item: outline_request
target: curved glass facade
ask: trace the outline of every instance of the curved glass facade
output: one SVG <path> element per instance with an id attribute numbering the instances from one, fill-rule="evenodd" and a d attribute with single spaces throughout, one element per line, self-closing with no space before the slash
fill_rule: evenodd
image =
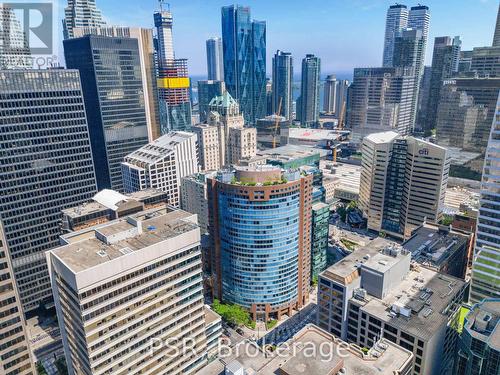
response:
<path id="1" fill-rule="evenodd" d="M 255 191 L 253 200 L 240 193 L 238 189 L 221 189 L 219 195 L 218 210 L 220 233 L 220 251 L 222 272 L 223 300 L 234 303 L 250 309 L 253 304 L 259 305 L 268 304 L 272 308 L 293 302 L 297 299 L 298 286 L 299 226 L 300 204 L 300 186 L 285 187 L 281 185 L 279 189 L 273 188 L 268 200 L 264 200 L 264 191 Z"/>

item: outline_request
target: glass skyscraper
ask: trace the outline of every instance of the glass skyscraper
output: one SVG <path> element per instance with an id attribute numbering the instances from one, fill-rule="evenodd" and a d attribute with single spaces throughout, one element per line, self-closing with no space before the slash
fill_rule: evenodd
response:
<path id="1" fill-rule="evenodd" d="M 40 304 L 52 301 L 52 294 L 45 256 L 46 251 L 59 245 L 60 226 L 62 217 L 61 210 L 86 202 L 96 193 L 96 182 L 79 73 L 75 70 L 52 69 L 48 70 L 0 70 L 0 218 L 3 224 L 6 243 L 11 259 L 21 301 L 25 312 L 36 309 Z"/>
<path id="2" fill-rule="evenodd" d="M 314 125 L 318 122 L 320 106 L 319 100 L 320 78 L 321 63 L 319 58 L 309 53 L 302 61 L 301 93 L 298 103 L 298 118 L 302 126 L 306 126 L 308 127 Z"/>
<path id="3" fill-rule="evenodd" d="M 481 188 L 481 200 L 478 220 L 476 241 L 472 272 L 471 293 L 470 299 L 474 302 L 479 302 L 484 298 L 500 298 L 500 99 L 497 105 L 486 153 Z"/>
<path id="4" fill-rule="evenodd" d="M 200 119 L 200 123 L 205 123 L 208 118 L 209 109 L 209 105 L 212 99 L 219 96 L 222 96 L 225 91 L 225 85 L 223 81 L 213 80 L 203 80 L 198 82 L 198 103 Z"/>
<path id="5" fill-rule="evenodd" d="M 281 314 L 290 314 L 292 308 L 302 306 L 307 300 L 310 281 L 311 215 L 312 175 L 303 176 L 298 172 L 283 172 L 277 167 L 267 165 L 254 168 L 239 168 L 233 173 L 221 172 L 214 178 L 208 180 L 209 214 L 211 237 L 214 242 L 213 273 L 214 296 L 226 302 L 238 304 L 251 312 L 254 319 L 269 319 L 271 315 L 278 319 Z"/>
<path id="6" fill-rule="evenodd" d="M 92 150 L 99 190 L 106 188 L 121 191 L 123 187 L 121 171 L 121 163 L 125 156 L 148 143 L 148 134 L 145 103 L 138 45 L 137 39 L 129 38 L 89 35 L 84 37 L 65 40 L 64 45 L 66 63 L 68 67 L 78 69 L 82 78 L 82 85 L 85 101 L 85 105 L 92 144 Z"/>
<path id="7" fill-rule="evenodd" d="M 273 113 L 284 116 L 287 121 L 293 121 L 292 115 L 293 111 L 292 107 L 293 103 L 293 59 L 291 53 L 285 52 L 278 50 L 273 58 L 272 77 L 272 105 Z M 281 112 L 277 113 L 279 108 Z"/>
<path id="8" fill-rule="evenodd" d="M 68 0 L 68 4 L 64 11 L 65 17 L 63 21 L 63 29 L 64 39 L 74 38 L 73 29 L 79 27 L 100 27 L 105 26 L 105 22 L 102 17 L 101 12 L 96 6 L 95 0 Z"/>
<path id="9" fill-rule="evenodd" d="M 265 117 L 266 113 L 266 22 L 251 20 L 250 8 L 237 5 L 222 7 L 222 34 L 224 69 L 224 80 L 228 91 L 239 103 L 246 122 L 253 124 L 257 119 Z"/>
<path id="10" fill-rule="evenodd" d="M 206 42 L 207 64 L 207 70 L 208 80 L 213 80 L 220 81 L 224 79 L 223 66 L 223 61 L 222 42 L 221 38 L 217 37 L 211 37 Z"/>

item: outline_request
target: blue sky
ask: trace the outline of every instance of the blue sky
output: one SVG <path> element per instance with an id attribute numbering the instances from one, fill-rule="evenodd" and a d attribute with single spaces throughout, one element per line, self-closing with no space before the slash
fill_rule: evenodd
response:
<path id="1" fill-rule="evenodd" d="M 313 53 L 322 58 L 322 73 L 336 72 L 340 74 L 352 71 L 354 67 L 381 65 L 385 17 L 388 6 L 396 1 L 377 0 L 249 0 L 238 4 L 251 6 L 252 18 L 267 21 L 267 64 L 268 76 L 271 71 L 270 61 L 276 49 L 291 51 L 295 59 L 294 65 L 295 71 L 299 71 L 300 61 L 306 53 Z M 429 6 L 431 14 L 430 33 L 425 63 L 430 64 L 434 36 L 460 35 L 463 42 L 463 49 L 491 44 L 498 6 L 498 0 L 420 0 L 422 4 Z M 169 0 L 174 19 L 174 47 L 177 57 L 189 58 L 190 75 L 206 75 L 205 39 L 211 36 L 220 36 L 220 7 L 232 3 L 227 1 L 211 0 Z M 96 0 L 104 16 L 110 23 L 133 26 L 153 27 L 152 14 L 158 7 L 157 0 Z M 418 0 L 407 2 L 401 0 L 397 2 L 411 6 L 416 5 Z"/>

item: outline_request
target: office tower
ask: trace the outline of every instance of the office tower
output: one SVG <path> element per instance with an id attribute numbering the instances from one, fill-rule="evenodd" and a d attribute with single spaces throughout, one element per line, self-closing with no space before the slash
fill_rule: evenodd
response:
<path id="1" fill-rule="evenodd" d="M 330 210 L 329 205 L 322 202 L 318 202 L 312 205 L 312 228 L 311 233 L 312 237 L 311 244 L 311 278 L 315 279 L 322 271 L 326 269 L 327 263 L 328 238 L 329 230 L 329 224 Z"/>
<path id="2" fill-rule="evenodd" d="M 147 189 L 125 195 L 109 189 L 104 189 L 95 194 L 90 200 L 76 206 L 62 210 L 62 233 L 74 232 L 111 221 L 116 219 L 143 211 L 159 207 L 165 207 L 168 202 L 168 195 L 164 191 L 153 189 Z"/>
<path id="3" fill-rule="evenodd" d="M 272 113 L 277 115 L 284 116 L 287 121 L 293 121 L 292 113 L 293 91 L 293 59 L 291 53 L 285 52 L 278 50 L 273 58 L 272 77 Z"/>
<path id="4" fill-rule="evenodd" d="M 224 164 L 224 160 L 222 156 L 226 153 L 220 150 L 226 146 L 223 139 L 224 133 L 219 131 L 219 127 L 206 124 L 193 125 L 191 131 L 197 135 L 197 151 L 200 168 L 202 171 L 213 170 L 219 170 Z"/>
<path id="5" fill-rule="evenodd" d="M 437 223 L 441 220 L 445 193 L 450 165 L 450 157 L 447 149 L 429 142 L 409 136 L 401 136 L 394 132 L 382 132 L 368 135 L 364 138 L 362 148 L 362 166 L 359 203 L 364 215 L 368 221 L 368 229 L 380 232 L 384 232 L 395 237 L 409 238 L 413 230 L 425 221 Z"/>
<path id="6" fill-rule="evenodd" d="M 21 304 L 15 280 L 12 266 L 7 245 L 7 240 L 3 232 L 1 220 L 0 223 L 0 309 L 0 315 L 2 318 L 2 334 L 0 337 L 0 373 L 6 374 L 35 375 L 34 362 L 31 357 L 31 352 L 29 347 L 26 328 Z"/>
<path id="7" fill-rule="evenodd" d="M 343 126 L 346 121 L 347 112 L 348 90 L 350 86 L 350 82 L 347 80 L 337 80 L 337 86 L 336 99 L 335 110 L 336 116 L 339 120 L 339 127 Z"/>
<path id="8" fill-rule="evenodd" d="M 300 308 L 308 301 L 310 284 L 312 175 L 302 176 L 299 171 L 283 171 L 278 167 L 264 165 L 256 167 L 238 167 L 233 171 L 223 171 L 218 173 L 216 177 L 208 179 L 209 227 L 214 253 L 214 259 L 212 281 L 214 297 L 226 302 L 236 304 L 251 312 L 253 320 L 262 319 L 266 321 L 272 317 L 279 319 L 282 314 L 291 315 L 293 308 Z"/>
<path id="9" fill-rule="evenodd" d="M 500 210 L 500 198 L 498 193 L 500 186 L 499 160 L 498 156 L 500 147 L 500 101 L 498 101 L 496 110 L 492 125 L 489 142 L 486 150 L 484 168 L 482 178 L 480 207 L 477 228 L 477 232 L 472 271 L 471 293 L 470 298 L 472 302 L 478 302 L 485 298 L 498 298 L 500 295 L 500 275 L 499 271 L 500 267 L 500 226 L 498 222 L 498 218 Z"/>
<path id="10" fill-rule="evenodd" d="M 336 77 L 333 73 L 333 75 L 328 75 L 324 83 L 323 107 L 323 111 L 329 114 L 336 114 L 335 109 L 336 111 L 337 97 L 336 99 L 337 91 L 337 84 Z"/>
<path id="11" fill-rule="evenodd" d="M 3 41 L 0 45 L 0 69 L 31 69 L 33 66 L 33 62 L 31 58 L 31 54 L 26 37 L 20 23 L 11 7 L 6 4 L 1 3 L 0 6 L 0 41 Z"/>
<path id="12" fill-rule="evenodd" d="M 415 122 L 415 128 L 422 129 L 426 121 L 426 114 L 427 110 L 428 98 L 430 90 L 431 70 L 431 66 L 424 66 L 422 77 L 420 81 L 417 103 L 417 112 Z"/>
<path id="13" fill-rule="evenodd" d="M 469 151 L 483 152 L 486 144 L 482 142 L 481 130 L 481 126 L 487 118 L 488 108 L 483 105 L 475 104 L 474 98 L 465 91 L 459 90 L 457 86 L 450 81 L 449 83 L 445 82 L 441 90 L 436 121 L 436 139 L 438 144 L 447 147 L 457 147 Z"/>
<path id="14" fill-rule="evenodd" d="M 33 310 L 52 299 L 44 252 L 59 244 L 61 210 L 87 200 L 96 192 L 96 184 L 84 104 L 78 71 L 73 70 L 53 69 L 32 71 L 20 70 L 0 70 L 0 125 L 3 135 L 0 139 L 0 176 L 0 214 L 21 302 L 25 312 Z"/>
<path id="15" fill-rule="evenodd" d="M 349 90 L 349 99 L 348 124 L 354 132 L 363 135 L 386 130 L 394 130 L 404 135 L 410 134 L 413 128 L 412 117 L 415 77 L 413 68 L 355 68 L 354 73 L 354 78 Z"/>
<path id="16" fill-rule="evenodd" d="M 134 27 L 110 26 L 108 27 L 77 27 L 73 29 L 74 38 L 83 37 L 86 35 L 98 35 L 110 37 L 120 37 L 137 39 L 138 45 L 143 94 L 144 93 L 145 108 L 149 142 L 160 136 L 160 123 L 158 101 L 156 75 L 155 68 L 154 47 L 152 31 L 150 29 Z"/>
<path id="17" fill-rule="evenodd" d="M 444 275 L 424 267 L 411 265 L 411 254 L 394 243 L 378 237 L 367 246 L 357 250 L 326 270 L 319 276 L 318 301 L 318 322 L 320 327 L 349 342 L 365 348 L 374 347 L 376 341 L 382 337 L 412 352 L 414 356 L 411 375 L 443 374 L 445 367 L 444 358 L 454 354 L 455 347 L 449 344 L 455 332 L 448 328 L 463 299 L 468 283 L 462 280 L 449 275 Z"/>
<path id="18" fill-rule="evenodd" d="M 272 83 L 270 79 L 268 78 L 266 78 L 266 116 L 268 115 L 272 115 L 273 113 L 273 102 L 272 87 Z"/>
<path id="19" fill-rule="evenodd" d="M 98 36 L 94 35 L 88 35 L 83 37 L 64 40 L 65 57 L 68 68 L 78 69 L 80 73 L 91 142 L 98 189 L 110 188 L 119 191 L 123 189 L 121 170 L 121 164 L 123 157 L 139 148 L 148 142 L 148 133 L 143 85 L 140 67 L 138 40 L 131 38 Z"/>
<path id="20" fill-rule="evenodd" d="M 143 212 L 61 236 L 63 245 L 47 253 L 55 302 L 69 374 L 137 374 L 149 372 L 156 374 L 195 374 L 206 362 L 206 341 L 199 228 L 196 224 L 196 216 L 182 211 L 161 208 Z"/>
<path id="21" fill-rule="evenodd" d="M 183 210 L 197 215 L 198 222 L 202 234 L 207 233 L 208 231 L 209 219 L 207 189 L 207 179 L 212 178 L 216 175 L 216 171 L 203 171 L 205 172 L 196 173 L 192 175 L 183 177 L 181 180 L 181 209 Z"/>
<path id="22" fill-rule="evenodd" d="M 318 123 L 320 103 L 319 104 L 320 75 L 321 66 L 320 58 L 308 53 L 302 62 L 301 90 L 299 112 L 300 116 L 298 118 L 302 126 L 309 127 Z"/>
<path id="23" fill-rule="evenodd" d="M 408 10 L 406 6 L 401 4 L 398 4 L 390 6 L 387 12 L 384 42 L 383 59 L 383 67 L 391 67 L 393 58 L 394 46 L 394 41 L 396 37 L 403 28 L 407 27 L 408 19 Z"/>
<path id="24" fill-rule="evenodd" d="M 471 50 L 467 50 L 469 51 L 460 51 L 459 61 L 458 66 L 458 73 L 467 73 L 471 71 L 472 61 L 472 57 L 473 51 Z"/>
<path id="25" fill-rule="evenodd" d="M 162 136 L 156 140 L 125 156 L 121 165 L 123 177 L 124 191 L 128 193 L 145 189 L 150 188 L 158 189 L 167 192 L 169 204 L 178 208 L 180 201 L 180 181 L 182 177 L 198 172 L 198 160 L 196 150 L 196 142 L 197 138 L 195 134 L 184 132 L 173 132 Z"/>
<path id="26" fill-rule="evenodd" d="M 427 42 L 429 30 L 430 19 L 430 15 L 429 8 L 424 5 L 419 5 L 417 6 L 411 7 L 409 12 L 408 19 L 408 25 L 407 23 L 408 28 L 416 29 L 422 31 L 424 42 L 424 49 L 425 51 L 425 46 Z"/>
<path id="27" fill-rule="evenodd" d="M 274 148 L 280 145 L 280 138 L 281 131 L 287 129 L 290 125 L 290 121 L 283 116 L 271 115 L 261 119 L 258 119 L 255 126 L 257 131 L 257 141 L 260 149 Z"/>
<path id="28" fill-rule="evenodd" d="M 496 77 L 500 76 L 500 46 L 495 47 L 477 47 L 473 49 L 472 54 L 471 62 L 471 66 L 470 70 L 475 72 L 481 76 L 485 76 Z"/>
<path id="29" fill-rule="evenodd" d="M 209 105 L 209 113 L 208 125 L 218 127 L 219 149 L 221 161 L 221 166 L 233 164 L 237 164 L 242 158 L 250 158 L 256 155 L 257 136 L 257 132 L 255 128 L 244 128 L 244 119 L 237 102 L 236 102 L 227 91 L 222 94 L 224 95 L 213 98 Z"/>
<path id="30" fill-rule="evenodd" d="M 468 95 L 473 97 L 475 105 L 484 107 L 487 111 L 486 117 L 481 116 L 477 121 L 472 137 L 472 140 L 474 149 L 482 153 L 485 151 L 490 137 L 491 125 L 494 120 L 498 96 L 498 92 L 500 85 L 500 77 L 459 77 L 444 82 L 444 86 L 451 85 L 456 87 L 459 92 L 464 92 Z"/>
<path id="31" fill-rule="evenodd" d="M 190 92 L 190 81 L 187 66 L 187 59 L 181 59 L 175 58 L 173 46 L 172 32 L 173 18 L 171 12 L 162 9 L 154 14 L 154 24 L 156 29 L 157 39 L 157 56 L 158 78 L 157 84 L 158 88 L 161 136 L 171 131 L 189 131 L 192 123 Z"/>
<path id="32" fill-rule="evenodd" d="M 453 40 L 447 36 L 445 37 L 436 37 L 434 43 L 431 71 L 430 86 L 428 100 L 426 108 L 426 122 L 423 129 L 426 133 L 430 133 L 431 130 L 435 128 L 437 114 L 437 110 L 442 86 L 444 80 L 451 77 L 458 69 L 458 64 L 461 41 L 456 36 Z"/>
<path id="33" fill-rule="evenodd" d="M 233 98 L 238 101 L 246 123 L 254 124 L 257 119 L 265 117 L 266 113 L 266 25 L 264 21 L 251 20 L 250 8 L 236 5 L 222 7 L 222 36 L 224 68 L 224 79 L 227 89 Z"/>
<path id="34" fill-rule="evenodd" d="M 198 103 L 200 118 L 200 123 L 205 123 L 208 118 L 209 109 L 209 105 L 211 101 L 214 97 L 221 96 L 225 91 L 225 82 L 218 80 L 217 81 L 211 80 L 205 80 L 203 81 L 198 81 Z"/>
<path id="35" fill-rule="evenodd" d="M 161 9 L 160 11 L 156 11 L 153 16 L 154 21 L 154 25 L 156 29 L 157 45 L 157 57 L 158 65 L 160 65 L 166 61 L 174 60 L 175 57 L 173 45 L 173 38 L 172 34 L 173 18 L 172 13 L 168 10 Z"/>
<path id="36" fill-rule="evenodd" d="M 63 22 L 63 29 L 64 39 L 74 38 L 73 29 L 77 27 L 101 27 L 106 25 L 106 24 L 102 17 L 101 12 L 96 6 L 95 0 L 68 0 L 68 4 L 64 11 L 65 16 Z"/>
<path id="37" fill-rule="evenodd" d="M 496 47 L 500 46 L 500 4 L 499 6 L 499 10 L 498 10 L 496 22 L 494 34 L 492 46 L 495 47 Z"/>
<path id="38" fill-rule="evenodd" d="M 207 64 L 207 72 L 208 80 L 220 81 L 224 81 L 223 59 L 222 40 L 220 37 L 211 37 L 206 42 Z"/>
<path id="39" fill-rule="evenodd" d="M 500 349 L 498 345 L 498 340 L 500 331 L 500 299 L 486 299 L 473 306 L 471 310 L 465 318 L 458 342 L 458 350 L 455 371 L 454 373 L 464 375 L 481 375 L 496 374 L 500 373 Z"/>

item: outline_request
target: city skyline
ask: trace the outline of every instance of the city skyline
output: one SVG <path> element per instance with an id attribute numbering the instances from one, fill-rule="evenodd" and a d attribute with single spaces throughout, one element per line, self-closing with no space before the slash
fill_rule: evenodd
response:
<path id="1" fill-rule="evenodd" d="M 335 72 L 339 77 L 344 73 L 352 73 L 354 67 L 372 67 L 381 65 L 384 39 L 386 9 L 395 2 L 384 0 L 343 2 L 336 0 L 326 3 L 315 0 L 308 2 L 307 6 L 296 0 L 287 2 L 285 8 L 282 2 L 267 2 L 259 0 L 238 3 L 252 8 L 252 18 L 267 21 L 267 75 L 271 76 L 272 53 L 278 49 L 288 51 L 296 58 L 301 59 L 308 53 L 313 53 L 322 59 L 322 75 Z M 431 22 L 427 46 L 425 64 L 431 64 L 433 41 L 436 36 L 451 35 L 459 35 L 463 41 L 462 50 L 468 50 L 474 47 L 491 45 L 496 18 L 498 3 L 492 0 L 482 0 L 462 1 L 458 7 L 457 2 L 431 0 L 422 3 L 430 8 Z M 208 38 L 221 35 L 221 7 L 231 4 L 225 1 L 216 1 L 204 2 L 197 0 L 186 2 L 175 0 L 169 2 L 174 18 L 174 47 L 177 58 L 187 58 L 189 71 L 192 76 L 206 76 L 206 63 L 205 42 Z M 138 4 L 128 0 L 123 1 L 120 6 L 122 11 L 118 17 L 114 2 L 98 0 L 97 5 L 107 23 L 111 24 L 152 27 L 151 13 L 159 8 L 158 1 L 148 0 Z M 345 33 L 345 29 L 352 26 L 353 21 L 360 25 L 362 32 Z M 403 2 L 409 7 L 417 5 L 417 2 Z M 470 22 L 456 22 L 454 20 L 468 18 Z M 331 26 L 327 24 L 331 18 Z"/>

